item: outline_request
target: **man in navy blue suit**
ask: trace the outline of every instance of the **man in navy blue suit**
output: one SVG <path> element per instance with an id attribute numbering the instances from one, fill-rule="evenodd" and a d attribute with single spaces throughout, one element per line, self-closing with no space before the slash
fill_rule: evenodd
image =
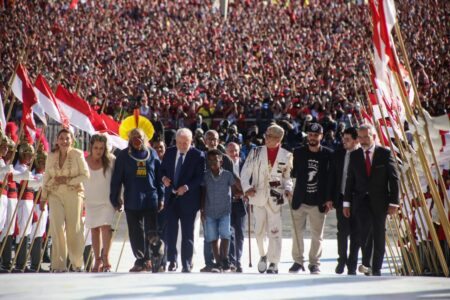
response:
<path id="1" fill-rule="evenodd" d="M 178 231 L 178 223 L 181 222 L 182 237 L 181 248 L 181 254 L 182 272 L 187 273 L 191 271 L 192 265 L 194 230 L 194 224 L 195 218 L 200 206 L 201 185 L 205 170 L 205 161 L 204 154 L 191 146 L 192 140 L 192 132 L 186 128 L 182 128 L 177 131 L 176 136 L 176 147 L 168 148 L 164 156 L 161 167 L 161 177 L 165 187 L 166 210 L 167 222 L 167 235 L 166 239 L 168 246 L 167 255 L 167 259 L 170 263 L 168 268 L 169 272 L 177 270 L 177 252 L 176 247 Z"/>

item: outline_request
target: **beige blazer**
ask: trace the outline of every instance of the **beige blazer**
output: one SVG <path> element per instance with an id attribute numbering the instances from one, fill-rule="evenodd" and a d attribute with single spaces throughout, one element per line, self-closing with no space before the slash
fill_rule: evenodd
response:
<path id="1" fill-rule="evenodd" d="M 84 190 L 82 182 L 89 179 L 89 169 L 84 157 L 83 152 L 77 149 L 72 148 L 68 150 L 66 161 L 60 169 L 59 164 L 59 151 L 52 152 L 48 155 L 46 163 L 46 170 L 44 176 L 42 194 L 42 198 L 47 199 L 48 195 L 52 193 L 70 191 L 82 192 Z M 65 176 L 69 178 L 68 182 L 65 184 L 57 184 L 54 178 L 58 176 Z"/>

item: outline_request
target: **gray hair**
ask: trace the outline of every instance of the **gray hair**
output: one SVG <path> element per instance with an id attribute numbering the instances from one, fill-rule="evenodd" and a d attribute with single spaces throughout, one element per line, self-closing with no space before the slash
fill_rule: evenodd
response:
<path id="1" fill-rule="evenodd" d="M 212 129 L 208 130 L 204 135 L 205 139 L 208 135 L 213 135 L 217 137 L 219 137 L 219 135 L 217 131 Z"/>
<path id="2" fill-rule="evenodd" d="M 181 136 L 185 136 L 191 139 L 192 141 L 192 131 L 190 129 L 186 128 L 181 128 L 177 130 L 176 134 L 176 138 L 180 137 Z"/>
<path id="3" fill-rule="evenodd" d="M 362 130 L 366 130 L 368 131 L 372 134 L 376 134 L 376 131 L 374 127 L 370 124 L 366 124 L 368 123 L 364 124 L 360 126 L 359 125 L 358 131 Z"/>
<path id="4" fill-rule="evenodd" d="M 274 124 L 267 128 L 266 133 L 269 133 L 274 135 L 280 138 L 281 139 L 283 138 L 285 130 L 284 132 L 284 130 L 281 126 Z"/>

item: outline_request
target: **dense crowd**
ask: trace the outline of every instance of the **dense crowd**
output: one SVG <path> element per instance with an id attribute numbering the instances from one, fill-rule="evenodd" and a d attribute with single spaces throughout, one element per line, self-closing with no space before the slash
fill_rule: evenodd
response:
<path id="1" fill-rule="evenodd" d="M 242 129 L 255 120 L 285 119 L 295 128 L 304 129 L 303 122 L 309 118 L 319 121 L 326 119 L 349 123 L 348 115 L 358 111 L 360 101 L 365 98 L 363 86 L 368 80 L 368 66 L 371 49 L 370 14 L 368 6 L 346 1 L 309 1 L 309 5 L 304 5 L 304 1 L 290 1 L 290 5 L 265 3 L 267 1 L 235 1 L 231 5 L 226 23 L 211 1 L 120 1 L 110 2 L 80 1 L 76 10 L 69 9 L 69 1 L 22 1 L 6 7 L 0 16 L 1 47 L 0 52 L 0 91 L 5 94 L 7 83 L 22 51 L 26 49 L 24 61 L 33 79 L 39 73 L 43 74 L 54 87 L 60 82 L 89 101 L 94 109 L 102 110 L 118 119 L 128 115 L 135 106 L 143 106 L 146 114 L 156 113 L 164 123 L 165 128 L 190 127 L 195 121 L 198 113 L 211 128 L 212 118 L 219 119 L 224 118 Z M 422 101 L 432 114 L 445 114 L 449 104 L 448 38 L 445 34 L 448 21 L 445 1 L 422 1 L 413 5 L 412 0 L 401 0 L 397 5 L 401 27 Z"/>

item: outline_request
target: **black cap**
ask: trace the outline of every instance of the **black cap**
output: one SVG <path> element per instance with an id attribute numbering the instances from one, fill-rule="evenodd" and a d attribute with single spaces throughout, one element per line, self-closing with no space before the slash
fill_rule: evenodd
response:
<path id="1" fill-rule="evenodd" d="M 322 134 L 323 132 L 323 127 L 318 123 L 314 123 L 310 125 L 308 131 L 306 132 L 318 133 Z"/>

